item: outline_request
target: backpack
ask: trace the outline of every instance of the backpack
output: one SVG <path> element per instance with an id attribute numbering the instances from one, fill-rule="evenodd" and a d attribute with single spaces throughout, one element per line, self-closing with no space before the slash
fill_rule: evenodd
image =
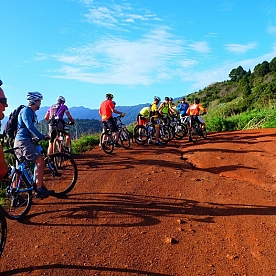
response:
<path id="1" fill-rule="evenodd" d="M 17 131 L 18 120 L 18 116 L 20 112 L 25 106 L 26 105 L 21 105 L 13 111 L 9 116 L 9 118 L 5 125 L 4 130 L 4 134 L 8 136 L 10 139 L 14 139 Z"/>
<path id="2" fill-rule="evenodd" d="M 57 119 L 56 117 L 58 113 L 59 108 L 60 110 L 61 105 L 55 104 L 51 106 L 50 109 L 50 119 Z"/>

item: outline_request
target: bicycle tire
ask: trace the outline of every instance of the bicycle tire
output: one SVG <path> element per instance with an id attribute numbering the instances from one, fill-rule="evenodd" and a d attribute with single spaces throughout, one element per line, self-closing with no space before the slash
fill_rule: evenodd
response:
<path id="1" fill-rule="evenodd" d="M 1 257 L 4 250 L 5 245 L 7 237 L 7 223 L 4 213 L 2 212 L 2 208 L 0 205 L 0 230 L 1 234 L 0 243 L 0 257 Z"/>
<path id="2" fill-rule="evenodd" d="M 179 124 L 178 124 L 174 127 L 176 128 L 175 133 L 175 138 L 179 140 L 183 139 L 188 133 L 188 129 L 187 126 L 181 123 Z"/>
<path id="3" fill-rule="evenodd" d="M 206 140 L 207 138 L 207 132 L 205 128 L 203 129 L 201 129 L 201 136 L 204 137 L 202 138 Z"/>
<path id="4" fill-rule="evenodd" d="M 29 189 L 32 187 L 25 178 L 24 176 L 20 177 L 20 187 L 19 189 L 13 188 L 12 184 L 15 180 L 15 174 L 14 174 L 11 181 L 9 182 L 4 182 L 8 184 L 6 184 L 4 197 L 2 199 L 2 213 L 9 219 L 14 220 L 18 220 L 26 216 L 30 210 L 31 209 L 32 201 L 32 189 Z"/>
<path id="5" fill-rule="evenodd" d="M 104 131 L 101 135 L 100 140 L 101 147 L 105 153 L 110 154 L 113 152 L 114 148 L 114 144 L 111 134 L 112 136 L 112 134 L 105 132 Z"/>
<path id="6" fill-rule="evenodd" d="M 130 137 L 128 132 L 124 129 L 122 129 L 119 133 L 119 139 L 123 147 L 123 148 L 128 149 L 130 148 Z"/>
<path id="7" fill-rule="evenodd" d="M 171 139 L 172 136 L 171 131 L 169 127 L 170 126 L 164 125 L 160 125 L 159 134 L 159 142 L 163 144 L 167 144 Z"/>
<path id="8" fill-rule="evenodd" d="M 135 126 L 135 127 L 133 131 L 133 135 L 135 142 L 139 145 L 143 145 L 147 143 L 149 137 L 148 136 L 148 131 L 146 127 L 142 125 L 139 125 Z"/>
<path id="9" fill-rule="evenodd" d="M 191 136 L 190 136 L 193 143 L 196 143 L 198 138 L 198 131 L 196 127 L 192 127 L 191 132 Z"/>
<path id="10" fill-rule="evenodd" d="M 61 197 L 65 195 L 71 191 L 74 187 L 77 181 L 78 175 L 78 171 L 77 166 L 74 160 L 70 155 L 62 153 L 56 153 L 45 158 L 45 162 L 44 177 L 43 183 L 48 190 L 53 190 L 54 192 L 53 196 L 57 197 Z"/>

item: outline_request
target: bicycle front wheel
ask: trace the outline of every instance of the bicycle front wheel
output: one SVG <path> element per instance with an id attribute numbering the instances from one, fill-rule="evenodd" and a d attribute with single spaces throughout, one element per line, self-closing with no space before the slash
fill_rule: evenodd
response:
<path id="1" fill-rule="evenodd" d="M 54 190 L 54 196 L 59 197 L 64 196 L 72 190 L 76 183 L 78 177 L 78 173 L 77 166 L 74 160 L 70 155 L 62 153 L 55 153 L 55 154 L 48 156 L 45 160 L 44 179 L 43 181 L 45 186 L 48 190 Z"/>
<path id="2" fill-rule="evenodd" d="M 146 143 L 147 143 L 149 137 L 148 136 L 148 132 L 146 127 L 142 125 L 139 125 L 135 126 L 135 127 L 133 131 L 133 135 L 134 139 L 137 144 L 142 145 Z"/>
<path id="3" fill-rule="evenodd" d="M 109 154 L 113 152 L 114 148 L 114 144 L 113 140 L 111 136 L 113 134 L 109 134 L 105 132 L 101 134 L 100 141 L 101 147 L 105 153 Z"/>
<path id="4" fill-rule="evenodd" d="M 0 205 L 1 210 L 0 210 L 0 236 L 1 234 L 0 241 L 0 258 L 2 254 L 5 246 L 7 235 L 7 224 L 6 219 L 3 213 L 1 213 L 2 212 L 2 208 Z"/>
<path id="5" fill-rule="evenodd" d="M 2 186 L 3 192 L 3 197 L 1 198 L 2 212 L 7 218 L 14 220 L 18 220 L 26 216 L 30 210 L 32 202 L 32 189 L 30 184 L 25 180 L 21 178 L 16 182 L 16 174 L 14 174 L 11 181 L 4 182 Z M 16 184 L 14 183 L 19 182 Z"/>
<path id="6" fill-rule="evenodd" d="M 128 132 L 124 129 L 122 129 L 119 134 L 119 138 L 122 145 L 125 149 L 128 149 L 130 146 L 130 137 Z"/>

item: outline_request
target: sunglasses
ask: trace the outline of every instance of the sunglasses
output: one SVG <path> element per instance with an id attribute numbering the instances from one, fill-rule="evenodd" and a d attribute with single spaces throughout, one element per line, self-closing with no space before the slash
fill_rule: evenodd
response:
<path id="1" fill-rule="evenodd" d="M 7 98 L 0 98 L 0 103 L 4 105 L 7 105 Z"/>

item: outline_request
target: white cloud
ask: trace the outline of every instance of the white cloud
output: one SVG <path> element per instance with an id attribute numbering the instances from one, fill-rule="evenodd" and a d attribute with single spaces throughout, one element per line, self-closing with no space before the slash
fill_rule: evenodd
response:
<path id="1" fill-rule="evenodd" d="M 249 51 L 249 50 L 256 49 L 257 47 L 257 43 L 253 42 L 246 44 L 227 44 L 225 45 L 225 49 L 230 52 L 239 53 L 245 53 Z"/>
<path id="2" fill-rule="evenodd" d="M 267 29 L 267 32 L 271 35 L 275 35 L 276 33 L 276 25 L 270 24 Z"/>
<path id="3" fill-rule="evenodd" d="M 207 42 L 205 41 L 201 41 L 199 42 L 195 42 L 188 45 L 190 48 L 191 49 L 196 52 L 201 53 L 206 53 L 210 52 L 210 47 L 209 47 Z"/>

